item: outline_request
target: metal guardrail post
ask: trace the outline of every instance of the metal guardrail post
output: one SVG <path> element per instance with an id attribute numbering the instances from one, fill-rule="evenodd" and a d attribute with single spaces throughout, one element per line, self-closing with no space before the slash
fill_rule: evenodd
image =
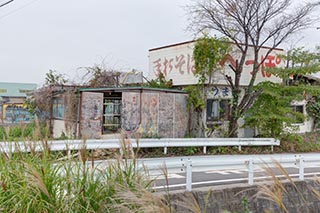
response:
<path id="1" fill-rule="evenodd" d="M 167 146 L 165 146 L 164 149 L 164 153 L 166 156 L 167 152 Z"/>
<path id="2" fill-rule="evenodd" d="M 70 159 L 71 159 L 71 150 L 69 148 L 67 151 L 67 158 Z"/>
<path id="3" fill-rule="evenodd" d="M 71 150 L 69 146 L 69 144 L 66 144 L 67 158 L 70 159 L 71 157 Z"/>
<path id="4" fill-rule="evenodd" d="M 241 151 L 241 145 L 239 145 L 238 148 L 239 151 Z"/>
<path id="5" fill-rule="evenodd" d="M 207 148 L 205 145 L 203 148 L 203 154 L 204 154 L 208 153 L 206 152 Z"/>
<path id="6" fill-rule="evenodd" d="M 248 183 L 249 185 L 253 185 L 254 181 L 254 164 L 253 159 L 248 160 L 250 161 L 246 161 L 246 162 L 248 169 Z"/>
<path id="7" fill-rule="evenodd" d="M 189 158 L 186 163 L 186 190 L 188 191 L 192 191 L 192 162 L 190 158 Z"/>
<path id="8" fill-rule="evenodd" d="M 297 160 L 297 161 L 299 165 L 299 178 L 300 180 L 304 180 L 304 157 L 300 155 L 299 156 Z"/>

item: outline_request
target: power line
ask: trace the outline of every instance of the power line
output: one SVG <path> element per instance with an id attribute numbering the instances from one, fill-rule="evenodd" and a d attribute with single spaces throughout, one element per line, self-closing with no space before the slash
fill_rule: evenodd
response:
<path id="1" fill-rule="evenodd" d="M 7 13 L 7 14 L 2 15 L 4 16 L 0 16 L 0 20 L 14 13 L 15 13 L 20 10 L 25 8 L 26 7 L 30 6 L 31 5 L 37 1 L 40 1 L 38 0 L 33 0 L 29 2 L 16 9 L 12 11 Z M 15 0 L 11 0 L 9 1 L 13 1 Z"/>
<path id="2" fill-rule="evenodd" d="M 15 0 L 10 0 L 0 5 L 0 7 L 2 7 L 14 1 Z"/>

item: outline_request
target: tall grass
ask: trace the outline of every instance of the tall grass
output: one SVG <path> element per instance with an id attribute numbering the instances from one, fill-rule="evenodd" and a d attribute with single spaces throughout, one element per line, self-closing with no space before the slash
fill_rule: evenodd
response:
<path id="1" fill-rule="evenodd" d="M 296 182 L 297 180 L 293 179 L 282 165 L 278 161 L 273 161 L 273 166 L 265 165 L 264 168 L 266 175 L 270 177 L 270 182 L 267 184 L 258 184 L 258 191 L 256 195 L 257 198 L 267 200 L 274 204 L 274 205 L 278 207 L 278 212 L 290 213 L 293 212 L 314 212 L 314 203 L 320 203 L 320 197 L 319 186 L 320 180 L 318 177 L 314 177 L 314 186 L 301 182 Z M 275 171 L 280 171 L 280 173 L 283 178 L 279 178 Z M 270 206 L 271 211 L 269 212 L 275 211 L 274 207 Z M 267 207 L 264 212 L 268 212 Z M 320 211 L 318 208 L 316 212 Z"/>
<path id="2" fill-rule="evenodd" d="M 49 135 L 49 124 L 41 123 L 36 118 L 34 122 L 25 124 L 26 123 L 20 123 L 19 125 L 9 126 L 0 126 L 0 141 L 9 141 L 34 140 L 39 140 L 47 138 Z"/>
<path id="3" fill-rule="evenodd" d="M 85 148 L 85 141 L 79 155 L 79 159 L 69 159 L 64 157 L 62 153 L 52 153 L 45 139 L 42 144 L 43 148 L 40 153 L 32 149 L 30 153 L 14 152 L 0 152 L 0 212 L 119 212 L 126 208 L 137 210 L 141 207 L 146 207 L 136 203 L 131 203 L 132 199 L 123 195 L 134 195 L 148 200 L 148 206 L 157 209 L 162 208 L 166 209 L 162 199 L 151 194 L 149 189 L 152 183 L 148 177 L 146 172 L 141 172 L 137 165 L 135 153 L 126 145 L 127 141 L 121 140 L 123 145 L 122 153 L 117 155 L 117 157 L 104 167 L 96 165 L 92 162 L 88 162 L 89 157 Z M 35 140 L 39 136 L 35 134 Z M 149 203 L 150 199 L 155 201 Z"/>
<path id="4" fill-rule="evenodd" d="M 48 131 L 43 129 L 39 124 L 35 123 L 35 128 L 32 132 L 32 136 L 28 137 L 22 138 L 30 149 L 30 153 L 25 153 L 16 149 L 10 152 L 0 148 L 0 212 L 90 212 L 123 212 L 150 213 L 159 212 L 166 213 L 179 212 L 179 207 L 189 212 L 202 212 L 193 194 L 189 193 L 179 199 L 180 200 L 172 203 L 169 188 L 165 186 L 165 194 L 155 194 L 151 188 L 154 180 L 149 178 L 147 169 L 142 167 L 138 167 L 137 158 L 137 153 L 140 149 L 133 150 L 131 144 L 130 140 L 123 138 L 119 139 L 121 146 L 121 151 L 117 153 L 115 158 L 109 160 L 107 165 L 95 165 L 93 157 L 88 155 L 86 148 L 86 141 L 83 139 L 83 146 L 77 154 L 77 158 L 66 157 L 64 152 L 51 152 L 50 146 L 47 142 L 47 135 Z M 34 147 L 34 141 L 38 141 L 41 137 L 42 150 L 38 152 Z M 168 172 L 165 166 L 162 169 L 166 180 L 166 184 L 169 185 Z M 20 126 L 21 130 L 21 134 L 26 131 L 24 126 Z M 5 134 L 8 135 L 11 130 L 7 128 Z M 13 146 L 18 147 L 17 143 L 12 142 Z"/>

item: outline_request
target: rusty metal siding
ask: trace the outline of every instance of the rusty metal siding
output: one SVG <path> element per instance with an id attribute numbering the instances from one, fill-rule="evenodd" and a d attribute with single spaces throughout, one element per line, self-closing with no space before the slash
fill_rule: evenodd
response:
<path id="1" fill-rule="evenodd" d="M 188 114 L 187 109 L 186 94 L 169 93 L 154 91 L 142 91 L 140 92 L 123 92 L 122 99 L 122 128 L 128 135 L 139 130 L 142 131 L 142 136 L 153 137 L 166 137 L 170 138 L 175 137 L 183 137 L 187 134 L 188 126 Z"/>
<path id="2" fill-rule="evenodd" d="M 84 138 L 101 138 L 102 132 L 103 100 L 103 93 L 83 92 L 82 94 L 81 115 L 81 121 L 80 125 L 81 131 L 81 136 Z"/>
<path id="3" fill-rule="evenodd" d="M 139 128 L 140 122 L 140 93 L 138 92 L 123 92 L 122 95 L 122 99 L 121 120 L 122 128 L 126 133 L 131 133 L 135 131 Z"/>
<path id="4" fill-rule="evenodd" d="M 174 117 L 175 111 L 174 109 L 175 105 L 173 99 L 174 101 L 174 94 L 166 93 L 161 93 L 160 95 L 159 108 L 159 135 L 163 135 L 166 137 L 170 137 L 170 138 L 174 137 L 174 127 L 173 129 L 174 121 Z"/>
<path id="5" fill-rule="evenodd" d="M 174 122 L 173 126 L 174 130 L 174 134 L 173 137 L 178 138 L 185 137 L 186 133 L 187 135 L 188 127 L 188 119 L 189 115 L 187 107 L 187 96 L 186 94 L 182 94 L 178 95 L 179 94 L 174 94 L 174 113 L 175 111 L 174 118 Z"/>

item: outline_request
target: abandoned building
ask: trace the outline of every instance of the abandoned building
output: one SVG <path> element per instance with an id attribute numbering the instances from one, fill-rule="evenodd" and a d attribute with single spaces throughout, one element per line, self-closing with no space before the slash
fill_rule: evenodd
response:
<path id="1" fill-rule="evenodd" d="M 71 124 L 71 128 L 67 128 L 67 119 L 65 119 L 64 112 L 66 111 L 63 98 L 56 97 L 54 100 L 53 121 L 53 136 L 58 137 L 62 134 L 73 135 L 84 138 L 104 138 L 114 136 L 121 131 L 128 136 L 138 132 L 144 137 L 183 137 L 187 134 L 189 118 L 187 107 L 187 95 L 184 91 L 176 90 L 162 89 L 139 87 L 120 87 L 118 88 L 82 88 L 78 90 L 79 105 L 76 118 L 77 122 Z"/>
<path id="2" fill-rule="evenodd" d="M 149 79 L 156 79 L 161 72 L 167 80 L 171 80 L 175 88 L 183 88 L 189 85 L 194 85 L 198 83 L 198 79 L 194 74 L 194 65 L 193 52 L 195 41 L 189 41 L 181 43 L 155 48 L 149 50 Z M 211 131 L 212 137 L 221 137 L 221 130 L 225 130 L 228 125 L 228 116 L 230 108 L 229 104 L 232 99 L 231 89 L 225 76 L 228 75 L 234 78 L 234 74 L 230 66 L 234 67 L 239 56 L 239 51 L 236 46 L 231 44 L 232 51 L 219 63 L 222 65 L 222 70 L 215 72 L 212 77 L 213 81 L 212 85 L 206 85 L 209 92 L 205 101 L 205 109 L 202 114 L 203 122 L 209 129 L 213 127 L 217 129 L 216 133 Z M 269 81 L 279 83 L 283 80 L 266 71 L 266 67 L 280 67 L 285 65 L 279 55 L 284 53 L 284 49 L 274 49 L 267 57 L 266 54 L 270 48 L 265 47 L 260 50 L 259 56 L 260 61 L 264 60 L 256 77 L 255 85 L 263 81 Z M 249 83 L 252 75 L 251 72 L 253 64 L 253 59 L 254 55 L 253 48 L 249 47 L 243 71 L 240 82 L 243 90 Z M 238 121 L 239 126 L 238 137 L 251 137 L 255 135 L 255 130 L 248 128 L 241 128 L 245 122 L 241 117 Z M 297 132 L 307 132 L 311 131 L 312 122 L 310 118 L 304 121 L 296 124 Z M 293 109 L 306 115 L 305 101 L 292 103 Z M 195 125 L 191 117 L 191 130 Z M 205 136 L 211 136 L 209 134 Z"/>
<path id="3" fill-rule="evenodd" d="M 77 88 L 77 108 L 67 109 L 68 98 L 64 98 L 60 95 L 56 95 L 53 100 L 52 119 L 52 131 L 54 138 L 65 134 L 70 137 L 95 138 L 107 138 L 114 137 L 121 132 L 131 137 L 137 132 L 142 137 L 168 137 L 177 138 L 189 135 L 197 135 L 192 131 L 197 131 L 193 112 L 187 106 L 187 93 L 180 89 L 190 85 L 198 84 L 198 79 L 194 74 L 193 49 L 195 42 L 191 41 L 152 49 L 149 50 L 149 79 L 156 79 L 161 72 L 166 79 L 171 81 L 174 89 L 164 89 L 141 87 L 136 85 L 142 85 L 135 80 L 131 81 L 129 76 L 125 75 L 126 82 L 118 87 L 94 88 Z M 206 90 L 208 91 L 205 102 L 205 108 L 202 113 L 202 117 L 205 128 L 211 131 L 205 137 L 222 137 L 221 133 L 227 128 L 229 120 L 230 104 L 232 97 L 230 86 L 225 78 L 225 74 L 234 77 L 230 66 L 234 66 L 239 55 L 237 48 L 233 48 L 232 52 L 222 60 L 223 69 L 213 74 L 213 84 L 207 86 Z M 279 55 L 285 52 L 281 49 L 275 49 L 267 56 L 268 46 L 260 49 L 260 61 L 264 60 L 256 77 L 255 84 L 265 81 L 280 83 L 281 79 L 266 71 L 266 67 L 285 66 Z M 249 48 L 240 83 L 243 91 L 250 81 L 253 62 L 253 49 Z M 239 126 L 238 137 L 251 137 L 255 136 L 255 130 L 248 128 L 243 128 L 244 121 L 241 117 L 238 121 Z M 307 132 L 312 130 L 312 119 L 307 119 L 296 124 L 297 132 Z M 293 110 L 306 114 L 306 101 L 292 103 Z M 135 75 L 135 79 L 143 80 L 143 75 Z M 67 117 L 74 113 L 73 119 Z"/>

